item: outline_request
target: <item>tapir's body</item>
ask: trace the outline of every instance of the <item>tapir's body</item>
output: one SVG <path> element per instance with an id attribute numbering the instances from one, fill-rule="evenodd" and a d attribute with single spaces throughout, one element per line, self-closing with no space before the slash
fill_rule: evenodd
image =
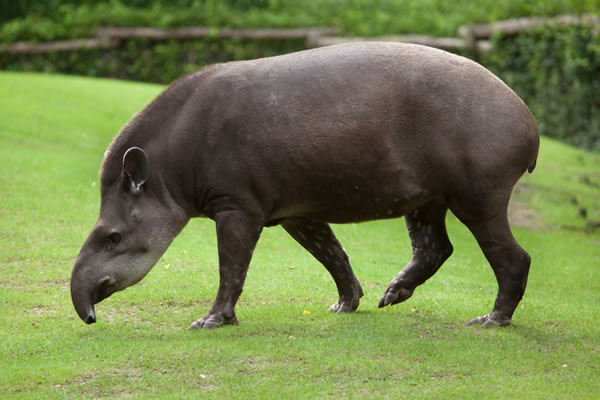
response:
<path id="1" fill-rule="evenodd" d="M 142 279 L 190 217 L 205 216 L 216 220 L 221 280 L 216 302 L 209 313 L 191 326 L 207 328 L 237 322 L 233 309 L 241 291 L 252 251 L 263 227 L 280 224 L 330 271 L 338 287 L 339 299 L 332 311 L 353 311 L 363 293 L 343 250 L 327 223 L 345 223 L 406 216 L 413 249 L 413 259 L 394 280 L 382 298 L 379 306 L 401 302 L 438 269 L 452 251 L 443 222 L 448 208 L 472 230 L 497 275 L 500 291 L 493 312 L 475 321 L 486 324 L 507 324 L 525 289 L 530 257 L 514 241 L 505 216 L 512 187 L 526 170 L 534 168 L 539 142 L 535 121 L 524 104 L 506 85 L 478 64 L 442 51 L 414 45 L 383 43 L 363 43 L 328 47 L 271 58 L 211 66 L 176 82 L 128 123 L 108 149 L 101 174 L 102 203 L 99 221 L 76 261 L 72 279 L 72 295 L 78 314 L 88 322 L 96 321 L 92 304 Z"/>

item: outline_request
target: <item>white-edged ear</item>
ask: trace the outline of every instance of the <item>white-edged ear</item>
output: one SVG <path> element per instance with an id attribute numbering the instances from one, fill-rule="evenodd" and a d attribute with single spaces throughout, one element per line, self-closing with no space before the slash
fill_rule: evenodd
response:
<path id="1" fill-rule="evenodd" d="M 138 147 L 130 147 L 125 153 L 123 157 L 122 176 L 126 180 L 129 187 L 136 193 L 140 191 L 142 187 L 149 177 L 149 164 L 145 151 Z"/>

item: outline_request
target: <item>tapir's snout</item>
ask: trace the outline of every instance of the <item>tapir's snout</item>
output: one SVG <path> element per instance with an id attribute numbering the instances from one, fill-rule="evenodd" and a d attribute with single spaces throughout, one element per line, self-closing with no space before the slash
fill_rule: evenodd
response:
<path id="1" fill-rule="evenodd" d="M 117 289 L 116 281 L 113 277 L 105 276 L 99 279 L 91 279 L 83 274 L 80 266 L 76 263 L 71 278 L 71 296 L 74 307 L 80 319 L 87 324 L 91 324 L 96 322 L 96 317 L 94 305 L 98 303 L 113 294 Z"/>
<path id="2" fill-rule="evenodd" d="M 89 312 L 87 317 L 84 319 L 83 317 L 82 320 L 87 324 L 91 324 L 96 322 L 96 319 L 94 306 L 92 306 Z"/>
<path id="3" fill-rule="evenodd" d="M 96 318 L 93 298 L 95 290 L 88 288 L 79 280 L 72 276 L 71 281 L 71 296 L 74 307 L 79 317 L 87 324 L 96 323 Z"/>

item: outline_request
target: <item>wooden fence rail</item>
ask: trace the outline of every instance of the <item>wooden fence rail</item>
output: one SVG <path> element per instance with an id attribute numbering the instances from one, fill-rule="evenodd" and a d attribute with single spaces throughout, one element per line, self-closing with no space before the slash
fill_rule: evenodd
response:
<path id="1" fill-rule="evenodd" d="M 128 28 L 106 27 L 99 29 L 95 38 L 57 41 L 39 43 L 31 42 L 18 42 L 11 44 L 0 44 L 0 52 L 18 54 L 55 52 L 60 51 L 71 51 L 83 49 L 102 48 L 117 48 L 122 41 L 134 39 L 167 40 L 173 39 L 184 40 L 210 38 L 273 39 L 305 39 L 308 44 L 313 43 L 315 37 L 320 37 L 326 35 L 335 35 L 336 29 L 330 27 L 287 29 L 240 29 L 205 27 L 190 27 L 166 29 L 143 27 Z"/>
<path id="2" fill-rule="evenodd" d="M 270 29 L 245 29 L 202 27 L 189 27 L 168 29 L 150 28 L 120 28 L 111 27 L 99 29 L 98 34 L 100 38 L 123 40 L 141 38 L 146 38 L 156 40 L 181 39 L 198 39 L 207 37 L 222 38 L 265 39 L 305 39 L 312 36 L 333 35 L 337 34 L 335 28 L 325 27 L 316 28 Z"/>
<path id="3" fill-rule="evenodd" d="M 458 35 L 466 39 L 473 38 L 476 40 L 485 39 L 489 39 L 493 34 L 497 33 L 503 36 L 513 35 L 543 26 L 582 26 L 586 25 L 600 27 L 600 20 L 598 16 L 594 14 L 586 14 L 581 16 L 563 15 L 551 18 L 542 17 L 524 18 L 518 18 L 500 21 L 489 24 L 474 24 L 461 26 L 458 30 Z"/>
<path id="4" fill-rule="evenodd" d="M 492 46 L 490 39 L 495 33 L 504 36 L 513 35 L 543 26 L 582 26 L 586 25 L 600 28 L 600 18 L 593 14 L 586 14 L 581 16 L 565 15 L 549 18 L 541 17 L 521 18 L 499 21 L 489 24 L 474 24 L 460 26 L 458 32 L 459 38 L 445 38 L 417 35 L 401 35 L 370 37 L 352 37 L 320 36 L 311 44 L 316 47 L 348 42 L 365 41 L 393 41 L 420 44 L 452 51 L 463 50 L 468 50 L 478 53 L 483 53 L 491 50 Z"/>
<path id="5" fill-rule="evenodd" d="M 117 47 L 118 43 L 116 42 L 105 42 L 96 38 L 92 38 L 90 39 L 80 39 L 45 42 L 41 43 L 23 42 L 18 42 L 8 45 L 0 45 L 0 52 L 15 54 L 31 54 L 57 52 L 74 51 L 83 49 L 104 48 L 112 48 Z"/>
<path id="6" fill-rule="evenodd" d="M 144 38 L 152 40 L 167 40 L 171 39 L 184 40 L 208 38 L 277 39 L 292 39 L 305 40 L 307 47 L 317 47 L 341 43 L 361 41 L 393 41 L 420 44 L 453 51 L 466 49 L 478 53 L 489 51 L 491 47 L 490 37 L 495 34 L 504 35 L 512 35 L 542 26 L 587 25 L 600 30 L 600 18 L 592 13 L 580 16 L 566 15 L 550 18 L 535 17 L 531 18 L 519 18 L 495 22 L 491 24 L 475 24 L 461 26 L 458 30 L 459 38 L 444 38 L 419 35 L 401 35 L 370 37 L 337 37 L 335 28 L 329 27 L 289 29 L 245 29 L 202 27 L 189 27 L 165 29 L 143 27 L 129 28 L 106 27 L 99 29 L 95 38 L 67 40 L 38 43 L 30 42 L 19 42 L 11 44 L 0 44 L 0 53 L 23 54 L 42 53 L 99 48 L 117 48 L 122 41 Z"/>

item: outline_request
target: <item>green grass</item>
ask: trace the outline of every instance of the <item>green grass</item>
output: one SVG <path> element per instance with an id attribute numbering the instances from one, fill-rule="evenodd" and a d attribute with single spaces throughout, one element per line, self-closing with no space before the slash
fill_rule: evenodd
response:
<path id="1" fill-rule="evenodd" d="M 529 398 L 533 399 L 596 398 L 600 397 L 600 233 L 584 233 L 585 221 L 578 216 L 579 208 L 586 207 L 590 219 L 600 220 L 600 157 L 545 139 L 536 171 L 525 179 L 516 196 L 518 207 L 530 212 L 529 228 L 515 228 L 515 236 L 533 257 L 528 290 L 510 327 L 488 330 L 463 325 L 468 319 L 490 311 L 497 288 L 493 273 L 468 231 L 450 215 L 447 226 L 456 251 L 443 268 L 405 303 L 379 310 L 376 306 L 380 295 L 411 255 L 403 220 L 334 226 L 366 291 L 359 310 L 351 315 L 332 315 L 325 310 L 337 299 L 335 287 L 327 272 L 278 227 L 266 229 L 258 245 L 237 312 L 240 325 L 209 331 L 186 332 L 185 328 L 207 311 L 216 293 L 218 280 L 215 229 L 210 220 L 193 220 L 141 284 L 115 295 L 97 306 L 98 324 L 85 326 L 71 307 L 68 281 L 75 256 L 97 217 L 99 203 L 98 170 L 105 148 L 124 122 L 162 89 L 158 86 L 58 76 L 0 73 L 0 343 L 0 398 L 240 398 Z"/>

